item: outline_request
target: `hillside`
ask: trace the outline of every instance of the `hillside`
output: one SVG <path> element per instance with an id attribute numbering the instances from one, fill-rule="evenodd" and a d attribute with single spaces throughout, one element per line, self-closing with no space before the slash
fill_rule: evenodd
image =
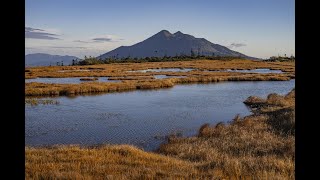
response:
<path id="1" fill-rule="evenodd" d="M 134 58 L 155 57 L 174 56 L 187 55 L 189 56 L 193 54 L 196 55 L 213 56 L 227 56 L 244 57 L 250 59 L 256 59 L 235 51 L 231 50 L 223 45 L 215 44 L 203 38 L 197 38 L 191 35 L 185 34 L 179 31 L 173 34 L 166 30 L 163 30 L 158 33 L 143 41 L 138 43 L 131 46 L 122 46 L 113 50 L 102 55 L 97 57 L 98 58 L 103 59 L 112 57 L 115 58 L 122 58 L 129 57 Z"/>
<path id="2" fill-rule="evenodd" d="M 62 61 L 64 65 L 67 65 L 72 64 L 72 60 L 75 59 L 79 59 L 78 57 L 65 55 L 66 56 L 54 55 L 47 54 L 41 53 L 37 53 L 33 54 L 29 54 L 25 56 L 25 65 L 28 66 L 42 66 L 57 65 L 57 63 L 58 61 L 60 65 Z"/>

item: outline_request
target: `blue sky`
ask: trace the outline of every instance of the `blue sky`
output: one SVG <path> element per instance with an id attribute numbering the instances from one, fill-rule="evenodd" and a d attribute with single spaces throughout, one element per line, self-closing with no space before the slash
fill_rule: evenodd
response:
<path id="1" fill-rule="evenodd" d="M 205 38 L 211 42 L 226 46 L 247 55 L 262 58 L 267 58 L 274 55 L 295 55 L 295 0 L 160 0 L 114 0 L 26 0 L 26 14 L 25 18 L 26 34 L 26 54 L 33 53 L 45 53 L 63 55 L 74 55 L 81 58 L 85 55 L 90 56 L 97 56 L 123 45 L 132 45 L 143 40 L 164 29 L 173 33 L 178 31 L 198 37 Z"/>

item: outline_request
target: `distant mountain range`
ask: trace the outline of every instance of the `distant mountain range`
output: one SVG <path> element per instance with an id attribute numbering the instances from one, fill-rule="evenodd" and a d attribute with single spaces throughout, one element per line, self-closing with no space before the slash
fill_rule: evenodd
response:
<path id="1" fill-rule="evenodd" d="M 25 55 L 25 65 L 28 66 L 42 66 L 57 65 L 57 61 L 58 62 L 61 64 L 62 61 L 64 65 L 67 65 L 72 64 L 72 60 L 75 59 L 79 59 L 78 57 L 65 55 L 66 56 L 54 55 L 47 54 L 41 53 L 34 53 L 36 54 L 31 54 Z"/>
<path id="2" fill-rule="evenodd" d="M 198 55 L 213 56 L 229 56 L 242 57 L 250 59 L 259 59 L 257 58 L 251 57 L 235 51 L 231 50 L 224 46 L 217 44 L 212 43 L 204 38 L 197 38 L 191 35 L 185 34 L 179 31 L 173 34 L 166 30 L 163 30 L 145 40 L 131 46 L 122 46 L 115 49 L 111 51 L 97 57 L 97 58 L 102 59 L 113 57 L 114 58 L 124 58 L 129 57 L 133 58 L 156 57 L 172 56 L 189 55 L 193 54 Z"/>

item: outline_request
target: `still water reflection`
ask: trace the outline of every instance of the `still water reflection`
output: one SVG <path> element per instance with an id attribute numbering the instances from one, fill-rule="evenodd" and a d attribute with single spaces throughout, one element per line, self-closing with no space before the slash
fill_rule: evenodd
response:
<path id="1" fill-rule="evenodd" d="M 171 133 L 179 132 L 186 136 L 194 135 L 202 124 L 207 123 L 213 124 L 221 121 L 228 122 L 237 114 L 244 116 L 250 113 L 246 106 L 242 103 L 246 98 L 252 95 L 264 97 L 271 93 L 287 94 L 295 85 L 295 80 L 290 81 L 270 81 L 248 82 L 224 82 L 205 84 L 177 85 L 172 88 L 167 89 L 135 91 L 118 93 L 112 93 L 93 96 L 59 97 L 54 99 L 59 101 L 60 105 L 44 105 L 32 106 L 26 105 L 25 112 L 25 140 L 26 144 L 36 146 L 41 145 L 64 144 L 82 144 L 89 145 L 105 143 L 116 144 L 132 144 L 143 148 L 146 150 L 154 150 L 164 141 L 163 137 Z"/>

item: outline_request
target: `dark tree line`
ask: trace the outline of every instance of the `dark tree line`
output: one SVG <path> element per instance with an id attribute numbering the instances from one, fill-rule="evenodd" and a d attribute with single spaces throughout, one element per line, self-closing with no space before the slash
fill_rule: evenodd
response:
<path id="1" fill-rule="evenodd" d="M 273 62 L 277 62 L 290 61 L 295 61 L 295 58 L 292 54 L 290 57 L 286 57 L 286 53 L 285 56 L 273 56 L 266 60 L 265 61 Z"/>
<path id="2" fill-rule="evenodd" d="M 148 57 L 140 58 L 134 57 L 134 58 L 129 56 L 124 58 L 111 57 L 103 59 L 99 59 L 95 57 L 86 57 L 82 60 L 76 61 L 78 62 L 73 63 L 73 65 L 89 65 L 100 64 L 121 63 L 126 63 L 130 62 L 134 63 L 153 62 L 162 62 L 183 61 L 188 61 L 197 59 L 202 60 L 200 59 L 215 60 L 231 60 L 236 58 L 240 59 L 244 58 L 239 56 L 238 57 L 232 56 L 221 56 L 213 54 L 209 56 L 202 55 L 201 56 L 199 52 L 197 55 L 191 49 L 191 54 L 189 55 L 164 56 L 162 57 Z"/>

